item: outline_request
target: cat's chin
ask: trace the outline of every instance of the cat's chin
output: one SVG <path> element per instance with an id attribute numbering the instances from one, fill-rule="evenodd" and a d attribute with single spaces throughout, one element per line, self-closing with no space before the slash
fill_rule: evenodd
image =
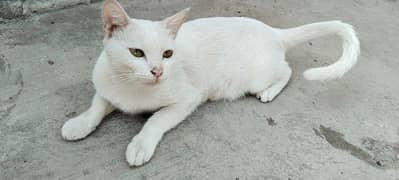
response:
<path id="1" fill-rule="evenodd" d="M 160 84 L 166 80 L 163 78 L 160 79 L 152 79 L 148 81 L 147 81 L 144 83 L 151 86 L 155 86 Z"/>

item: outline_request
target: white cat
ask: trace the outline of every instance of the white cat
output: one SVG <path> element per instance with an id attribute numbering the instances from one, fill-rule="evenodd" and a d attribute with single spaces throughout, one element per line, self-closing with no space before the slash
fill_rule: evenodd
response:
<path id="1" fill-rule="evenodd" d="M 136 113 L 150 111 L 155 112 L 148 120 L 140 132 L 135 136 L 127 147 L 126 156 L 128 163 L 133 166 L 139 166 L 150 160 L 163 134 L 181 122 L 197 108 L 200 104 L 210 100 L 228 99 L 233 100 L 248 93 L 255 95 L 263 102 L 268 102 L 274 99 L 289 81 L 291 74 L 291 70 L 285 59 L 285 52 L 291 47 L 317 37 L 334 34 L 339 35 L 343 40 L 343 55 L 337 62 L 329 66 L 307 70 L 304 74 L 305 78 L 311 80 L 325 80 L 339 78 L 356 63 L 359 52 L 359 42 L 351 25 L 336 21 L 323 22 L 306 25 L 290 29 L 280 29 L 274 28 L 254 19 L 238 17 L 219 17 L 198 19 L 184 23 L 190 9 L 183 10 L 172 16 L 161 21 L 153 21 L 137 19 L 130 19 L 119 3 L 115 0 L 105 0 L 102 15 L 106 34 L 104 40 L 104 49 L 97 61 L 93 74 L 93 80 L 96 92 L 90 108 L 80 115 L 66 122 L 62 128 L 62 136 L 67 140 L 76 140 L 84 138 L 92 132 L 105 116 L 117 108 L 129 113 Z"/>

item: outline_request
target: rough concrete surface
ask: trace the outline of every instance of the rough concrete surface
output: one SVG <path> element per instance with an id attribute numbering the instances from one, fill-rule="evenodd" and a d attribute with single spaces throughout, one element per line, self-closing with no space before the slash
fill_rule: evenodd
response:
<path id="1" fill-rule="evenodd" d="M 147 117 L 143 115 L 128 115 L 117 112 L 109 115 L 94 133 L 86 139 L 78 142 L 67 142 L 61 139 L 60 128 L 65 121 L 87 109 L 94 91 L 90 77 L 96 58 L 102 50 L 102 35 L 100 13 L 101 3 L 87 5 L 0 24 L 0 179 L 185 179 L 250 179 L 295 180 L 300 179 L 313 180 L 345 179 L 358 180 L 399 180 L 399 60 L 399 2 L 395 0 L 250 0 L 246 1 L 232 0 L 209 0 L 199 1 L 177 0 L 123 0 L 122 3 L 132 17 L 139 18 L 159 19 L 188 6 L 192 7 L 191 19 L 210 16 L 251 16 L 276 27 L 289 27 L 318 21 L 339 19 L 354 25 L 361 41 L 362 52 L 356 67 L 340 80 L 325 82 L 304 81 L 301 74 L 308 67 L 324 65 L 336 61 L 341 52 L 340 40 L 335 37 L 322 38 L 299 46 L 288 53 L 287 58 L 294 70 L 293 78 L 281 95 L 271 103 L 265 104 L 250 96 L 233 102 L 221 101 L 208 103 L 202 106 L 185 121 L 165 136 L 149 164 L 138 168 L 128 168 L 124 155 L 127 144 L 140 129 Z"/>
<path id="2" fill-rule="evenodd" d="M 101 0 L 1 0 L 0 3 L 0 18 L 9 19 L 17 18 L 18 17 L 25 16 L 37 13 L 41 13 L 54 10 L 70 7 L 75 6 L 81 4 L 90 4 L 90 3 L 99 1 Z"/>

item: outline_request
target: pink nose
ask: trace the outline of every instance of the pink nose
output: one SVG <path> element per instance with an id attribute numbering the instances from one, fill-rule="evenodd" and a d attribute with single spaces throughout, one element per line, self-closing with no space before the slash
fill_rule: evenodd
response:
<path id="1" fill-rule="evenodd" d="M 151 74 L 155 76 L 157 78 L 159 78 L 163 73 L 162 69 L 158 68 L 154 68 L 150 71 L 151 73 Z"/>

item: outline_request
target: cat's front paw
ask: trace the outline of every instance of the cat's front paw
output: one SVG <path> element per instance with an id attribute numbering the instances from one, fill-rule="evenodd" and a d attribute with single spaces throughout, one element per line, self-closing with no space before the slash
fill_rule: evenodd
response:
<path id="1" fill-rule="evenodd" d="M 66 140 L 72 140 L 70 141 L 82 139 L 84 138 L 92 132 L 95 128 L 95 126 L 93 126 L 89 125 L 88 120 L 85 119 L 80 116 L 78 116 L 67 121 L 63 126 L 61 131 L 62 137 Z"/>
<path id="2" fill-rule="evenodd" d="M 126 151 L 126 159 L 130 166 L 140 166 L 149 161 L 153 155 L 157 145 L 160 139 L 156 136 L 152 135 L 143 135 L 139 133 L 139 134 L 135 136 L 131 142 L 129 144 Z"/>

